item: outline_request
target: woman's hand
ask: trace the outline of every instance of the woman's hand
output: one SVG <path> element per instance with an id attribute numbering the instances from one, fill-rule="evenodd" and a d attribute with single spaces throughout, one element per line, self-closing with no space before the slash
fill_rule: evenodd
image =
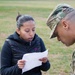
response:
<path id="1" fill-rule="evenodd" d="M 49 60 L 47 59 L 49 58 L 45 57 L 38 60 L 43 61 L 41 62 L 45 63 Z"/>
<path id="2" fill-rule="evenodd" d="M 25 64 L 25 60 L 21 60 L 23 59 L 19 60 L 18 61 L 17 63 L 19 68 L 22 69 L 23 69 L 23 68 Z"/>

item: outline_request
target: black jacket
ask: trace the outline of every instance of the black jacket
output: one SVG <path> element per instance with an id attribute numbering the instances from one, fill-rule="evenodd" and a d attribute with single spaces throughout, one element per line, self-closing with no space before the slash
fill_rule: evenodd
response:
<path id="1" fill-rule="evenodd" d="M 18 34 L 15 32 L 15 33 L 9 36 L 6 40 L 3 46 L 1 53 L 1 75 L 42 75 L 41 73 L 41 69 L 42 71 L 46 71 L 50 68 L 50 64 L 48 60 L 46 63 L 42 63 L 42 66 L 40 66 L 26 72 L 25 72 L 22 74 L 22 70 L 18 68 L 17 61 L 21 59 L 22 59 L 23 55 L 23 54 L 27 53 L 38 52 L 42 52 L 46 50 L 46 49 L 42 40 L 39 36 L 38 38 L 38 35 L 35 34 L 35 36 L 32 42 L 27 42 L 22 39 L 20 39 Z M 34 64 L 30 64 L 28 65 L 32 65 Z"/>

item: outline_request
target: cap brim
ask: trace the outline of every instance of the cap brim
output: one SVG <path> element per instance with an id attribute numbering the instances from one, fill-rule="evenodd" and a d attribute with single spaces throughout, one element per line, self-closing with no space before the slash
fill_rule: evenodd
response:
<path id="1" fill-rule="evenodd" d="M 55 30 L 57 25 L 55 25 L 50 34 L 50 39 L 51 39 L 55 37 L 57 36 L 54 34 L 54 32 Z"/>

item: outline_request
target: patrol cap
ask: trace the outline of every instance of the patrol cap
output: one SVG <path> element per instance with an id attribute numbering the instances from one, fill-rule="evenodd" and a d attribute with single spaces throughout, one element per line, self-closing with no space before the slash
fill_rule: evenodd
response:
<path id="1" fill-rule="evenodd" d="M 57 36 L 54 34 L 54 32 L 56 27 L 61 20 L 68 14 L 74 10 L 75 9 L 70 6 L 71 5 L 65 4 L 59 4 L 59 6 L 58 4 L 49 16 L 46 23 L 49 27 L 51 29 L 50 38 L 53 38 Z"/>

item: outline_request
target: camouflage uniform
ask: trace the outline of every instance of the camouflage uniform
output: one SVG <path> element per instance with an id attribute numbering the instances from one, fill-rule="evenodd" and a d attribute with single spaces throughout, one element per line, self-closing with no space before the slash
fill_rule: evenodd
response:
<path id="1" fill-rule="evenodd" d="M 75 75 L 75 50 L 72 55 L 72 61 L 70 67 L 71 65 L 71 75 Z"/>
<path id="2" fill-rule="evenodd" d="M 51 30 L 50 38 L 52 38 L 56 37 L 56 34 L 55 36 L 54 31 L 59 22 L 67 15 L 73 11 L 75 11 L 75 9 L 69 5 L 67 4 L 59 4 L 53 11 L 49 16 L 47 20 L 47 24 L 52 31 Z M 75 51 L 74 51 L 72 56 L 71 69 L 72 70 L 70 75 L 75 75 Z"/>

